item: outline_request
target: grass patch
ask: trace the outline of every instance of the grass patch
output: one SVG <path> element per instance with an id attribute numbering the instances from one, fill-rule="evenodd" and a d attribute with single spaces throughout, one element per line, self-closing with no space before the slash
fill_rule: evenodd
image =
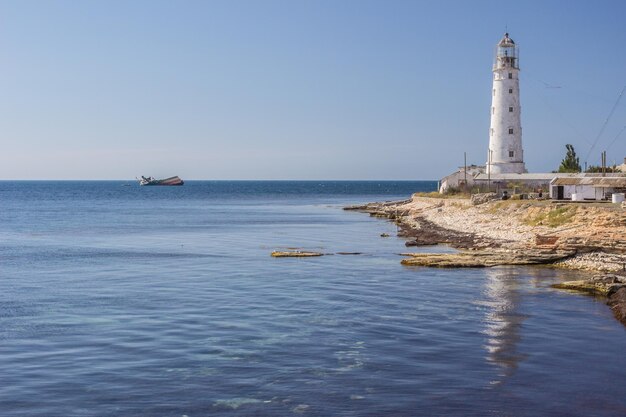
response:
<path id="1" fill-rule="evenodd" d="M 558 227 L 569 223 L 577 211 L 577 207 L 559 207 L 547 212 L 539 213 L 538 215 L 524 219 L 524 223 L 531 226 L 535 226 L 542 225 L 550 227 Z"/>
<path id="2" fill-rule="evenodd" d="M 463 193 L 440 193 L 436 191 L 431 192 L 418 192 L 413 195 L 420 197 L 432 198 L 451 199 L 464 199 L 462 198 L 469 199 L 471 194 Z"/>
<path id="3" fill-rule="evenodd" d="M 489 208 L 485 212 L 492 214 L 496 214 L 500 211 L 511 206 L 515 206 L 528 205 L 530 201 L 526 200 L 514 200 L 508 199 L 510 200 L 502 200 L 495 202 L 491 203 Z"/>

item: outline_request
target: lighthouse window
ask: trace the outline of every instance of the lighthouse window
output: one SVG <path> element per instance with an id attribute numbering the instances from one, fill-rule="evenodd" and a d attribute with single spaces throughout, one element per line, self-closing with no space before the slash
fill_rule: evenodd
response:
<path id="1" fill-rule="evenodd" d="M 512 94 L 513 93 L 513 89 L 511 87 L 509 90 L 509 94 Z"/>
<path id="2" fill-rule="evenodd" d="M 509 151 L 509 157 L 512 158 L 514 157 L 514 151 Z"/>
<path id="3" fill-rule="evenodd" d="M 513 134 L 513 128 L 509 128 L 508 130 L 509 134 Z"/>
<path id="4" fill-rule="evenodd" d="M 513 112 L 513 107 L 509 107 L 509 112 Z"/>
<path id="5" fill-rule="evenodd" d="M 496 89 L 493 89 L 493 95 L 494 97 L 496 93 Z"/>
<path id="6" fill-rule="evenodd" d="M 495 114 L 495 107 L 492 107 L 492 114 Z"/>
<path id="7" fill-rule="evenodd" d="M 511 79 L 514 77 L 512 76 L 513 74 L 509 72 L 508 74 L 508 78 Z"/>

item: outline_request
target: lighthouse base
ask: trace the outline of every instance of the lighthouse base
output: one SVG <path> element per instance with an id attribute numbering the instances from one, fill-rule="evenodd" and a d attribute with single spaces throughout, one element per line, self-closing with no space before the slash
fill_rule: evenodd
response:
<path id="1" fill-rule="evenodd" d="M 493 174 L 505 174 L 512 173 L 516 174 L 527 173 L 524 162 L 516 162 L 496 163 L 486 164 L 486 172 Z"/>

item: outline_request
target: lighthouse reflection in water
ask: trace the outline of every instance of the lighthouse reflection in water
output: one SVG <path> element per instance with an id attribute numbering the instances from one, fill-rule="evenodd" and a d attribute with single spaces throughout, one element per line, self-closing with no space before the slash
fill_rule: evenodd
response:
<path id="1" fill-rule="evenodd" d="M 525 358 L 515 349 L 521 338 L 521 327 L 527 316 L 520 312 L 520 303 L 522 295 L 520 291 L 520 283 L 516 274 L 509 268 L 492 268 L 486 270 L 486 278 L 484 291 L 485 299 L 479 303 L 489 308 L 485 316 L 485 326 L 483 332 L 487 336 L 485 347 L 487 354 L 487 360 L 499 368 L 498 377 L 490 383 L 494 384 L 500 383 L 507 377 L 513 374 L 517 368 L 519 361 Z"/>

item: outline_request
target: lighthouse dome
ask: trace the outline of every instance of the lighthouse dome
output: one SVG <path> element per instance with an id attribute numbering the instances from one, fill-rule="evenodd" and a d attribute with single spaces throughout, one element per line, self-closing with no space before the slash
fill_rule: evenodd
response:
<path id="1" fill-rule="evenodd" d="M 510 38 L 508 33 L 505 33 L 504 37 L 501 40 L 498 44 L 498 46 L 505 46 L 503 47 L 515 45 L 515 42 Z"/>

